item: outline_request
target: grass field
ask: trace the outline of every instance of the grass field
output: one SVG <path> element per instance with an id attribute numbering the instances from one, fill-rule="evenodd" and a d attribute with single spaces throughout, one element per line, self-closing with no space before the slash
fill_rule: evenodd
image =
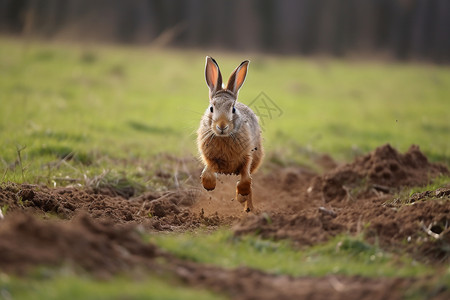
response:
<path id="1" fill-rule="evenodd" d="M 317 153 L 327 153 L 339 161 L 349 161 L 356 155 L 365 153 L 386 142 L 403 152 L 412 144 L 418 144 L 430 160 L 450 165 L 450 68 L 436 65 L 270 56 L 265 55 L 173 50 L 132 47 L 56 44 L 0 38 L 0 176 L 2 184 L 9 182 L 43 183 L 52 186 L 73 184 L 88 185 L 100 177 L 114 184 L 132 183 L 142 190 L 165 188 L 154 181 L 154 171 L 166 162 L 161 159 L 165 154 L 180 157 L 196 157 L 195 134 L 200 118 L 208 104 L 208 93 L 204 78 L 204 57 L 209 54 L 217 60 L 225 77 L 244 59 L 251 59 L 249 74 L 240 94 L 240 101 L 263 113 L 261 92 L 277 111 L 272 116 L 262 115 L 267 159 L 282 164 L 312 164 L 308 158 Z M 297 276 L 321 276 L 328 274 L 394 277 L 411 277 L 440 276 L 440 283 L 450 288 L 450 269 L 444 266 L 438 269 L 419 263 L 400 253 L 392 253 L 366 243 L 362 237 L 339 236 L 325 244 L 299 250 L 287 242 L 268 241 L 255 237 L 234 239 L 227 227 L 210 234 L 203 232 L 152 235 L 148 239 L 181 258 L 228 268 L 247 266 L 273 273 Z M 3 291 L 17 295 L 17 299 L 27 299 L 30 295 L 47 299 L 74 297 L 103 299 L 138 299 L 145 298 L 172 299 L 216 299 L 217 295 L 181 286 L 175 281 L 152 277 L 136 282 L 127 278 L 118 278 L 105 282 L 72 275 L 43 279 L 10 277 L 0 272 L 1 297 L 5 298 Z M 420 298 L 421 291 L 411 291 L 411 299 Z M 120 294 L 120 287 L 126 287 L 124 295 Z M 343 251 L 336 252 L 338 243 Z M 440 185 L 449 182 L 444 178 Z"/>
<path id="2" fill-rule="evenodd" d="M 251 63 L 247 80 L 240 94 L 240 101 L 260 107 L 259 96 L 262 91 L 282 110 L 271 116 L 263 115 L 265 147 L 279 162 L 305 161 L 304 156 L 310 153 L 325 152 L 340 160 L 349 160 L 356 154 L 364 153 L 386 142 L 404 152 L 411 144 L 418 144 L 431 159 L 450 164 L 450 122 L 448 116 L 450 93 L 450 71 L 446 66 L 344 61 L 229 54 L 140 48 L 98 47 L 83 45 L 53 45 L 2 39 L 0 43 L 0 140 L 0 157 L 3 168 L 2 180 L 52 183 L 53 179 L 68 176 L 76 179 L 101 173 L 103 169 L 110 169 L 132 175 L 139 166 L 151 164 L 158 153 L 170 153 L 183 156 L 196 155 L 195 134 L 201 115 L 208 105 L 207 90 L 203 75 L 205 54 L 216 56 L 225 77 L 245 58 L 251 58 Z M 145 177 L 141 181 L 148 182 L 149 178 Z"/>

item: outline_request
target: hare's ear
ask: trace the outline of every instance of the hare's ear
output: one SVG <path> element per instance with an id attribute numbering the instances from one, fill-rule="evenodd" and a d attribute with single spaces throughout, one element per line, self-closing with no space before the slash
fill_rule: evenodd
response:
<path id="1" fill-rule="evenodd" d="M 247 70 L 249 62 L 247 59 L 246 61 L 242 62 L 233 72 L 230 77 L 227 85 L 227 89 L 231 91 L 235 94 L 237 95 L 238 92 L 240 88 L 243 84 L 245 80 L 247 72 Z"/>
<path id="2" fill-rule="evenodd" d="M 211 96 L 213 94 L 222 88 L 222 78 L 219 67 L 216 61 L 211 57 L 207 56 L 206 58 L 205 75 L 206 81 L 210 91 Z"/>

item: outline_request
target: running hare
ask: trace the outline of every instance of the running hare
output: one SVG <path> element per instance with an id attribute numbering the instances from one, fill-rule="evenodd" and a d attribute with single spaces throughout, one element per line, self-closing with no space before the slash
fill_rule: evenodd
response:
<path id="1" fill-rule="evenodd" d="M 252 200 L 251 174 L 256 171 L 263 158 L 263 152 L 260 129 L 257 117 L 249 107 L 237 101 L 238 92 L 245 80 L 249 61 L 243 61 L 234 71 L 229 78 L 226 88 L 222 88 L 222 78 L 219 67 L 215 60 L 210 57 L 206 57 L 205 77 L 209 90 L 209 106 L 201 120 L 197 140 L 199 151 L 205 166 L 201 175 L 202 184 L 205 189 L 210 191 L 215 189 L 217 173 L 241 175 L 241 177 L 237 184 L 236 199 L 244 205 L 244 211 L 249 212 L 253 209 Z"/>

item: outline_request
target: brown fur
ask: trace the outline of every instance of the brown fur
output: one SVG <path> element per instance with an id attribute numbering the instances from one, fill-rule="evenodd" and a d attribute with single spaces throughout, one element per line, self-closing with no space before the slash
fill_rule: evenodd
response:
<path id="1" fill-rule="evenodd" d="M 231 75 L 226 89 L 222 89 L 221 85 L 222 79 L 218 65 L 212 58 L 207 57 L 205 72 L 206 81 L 210 90 L 210 105 L 202 118 L 198 132 L 197 142 L 200 154 L 205 166 L 201 177 L 204 188 L 208 190 L 214 190 L 216 183 L 216 174 L 227 174 L 242 175 L 237 185 L 237 198 L 239 202 L 244 203 L 244 210 L 248 212 L 253 209 L 251 187 L 251 174 L 255 172 L 261 163 L 264 155 L 262 146 L 261 133 L 257 118 L 253 111 L 245 105 L 236 101 L 238 92 L 244 81 L 247 71 L 248 61 L 244 61 Z"/>

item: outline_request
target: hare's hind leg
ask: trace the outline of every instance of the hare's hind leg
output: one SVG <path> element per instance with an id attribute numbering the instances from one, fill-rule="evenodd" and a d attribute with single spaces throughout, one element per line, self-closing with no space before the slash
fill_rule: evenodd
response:
<path id="1" fill-rule="evenodd" d="M 237 192 L 237 200 L 244 205 L 244 211 L 247 212 L 253 211 L 252 194 L 251 190 L 250 189 L 250 193 L 246 195 L 242 195 Z"/>
<path id="2" fill-rule="evenodd" d="M 216 174 L 207 166 L 206 165 L 202 172 L 201 177 L 202 184 L 205 189 L 209 191 L 211 191 L 215 189 L 216 183 Z"/>
<path id="3" fill-rule="evenodd" d="M 253 159 L 249 156 L 246 161 L 240 173 L 241 177 L 240 182 L 239 180 L 237 184 L 236 195 L 237 199 L 240 203 L 244 203 L 244 211 L 249 212 L 253 210 L 251 185 L 252 181 L 250 173 L 250 167 Z"/>

